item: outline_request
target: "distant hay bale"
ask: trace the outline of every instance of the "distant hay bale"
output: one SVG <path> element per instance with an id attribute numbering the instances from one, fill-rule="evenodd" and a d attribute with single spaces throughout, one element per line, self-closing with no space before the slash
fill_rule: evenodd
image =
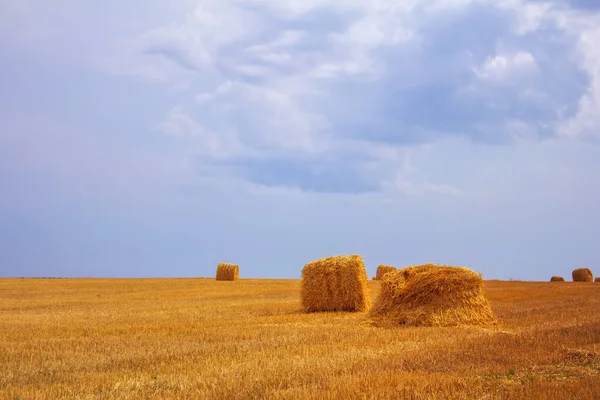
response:
<path id="1" fill-rule="evenodd" d="M 573 270 L 572 274 L 573 282 L 594 282 L 593 275 L 590 269 L 586 268 L 581 268 Z"/>
<path id="2" fill-rule="evenodd" d="M 447 266 L 438 266 L 434 264 L 410 267 L 386 274 L 382 281 L 380 294 L 369 314 L 373 322 L 377 325 L 443 326 L 472 325 L 488 326 L 497 324 L 497 319 L 483 293 L 483 281 L 481 276 L 468 268 Z"/>
<path id="3" fill-rule="evenodd" d="M 363 260 L 359 255 L 341 255 L 328 257 L 313 261 L 305 265 L 302 271 L 301 294 L 301 303 L 305 312 L 326 311 L 366 311 L 370 304 L 370 289 L 367 275 Z"/>
<path id="4" fill-rule="evenodd" d="M 218 264 L 216 272 L 216 280 L 229 281 L 239 280 L 239 268 L 237 264 L 223 263 L 223 262 Z"/>
<path id="5" fill-rule="evenodd" d="M 552 276 L 550 280 L 552 282 L 565 282 L 565 279 L 563 277 L 559 276 Z"/>
<path id="6" fill-rule="evenodd" d="M 383 264 L 378 266 L 374 280 L 381 280 L 386 273 L 392 272 L 397 270 L 395 267 L 391 266 L 383 265 Z"/>
<path id="7" fill-rule="evenodd" d="M 600 283 L 600 277 L 596 277 L 594 281 L 596 283 Z"/>

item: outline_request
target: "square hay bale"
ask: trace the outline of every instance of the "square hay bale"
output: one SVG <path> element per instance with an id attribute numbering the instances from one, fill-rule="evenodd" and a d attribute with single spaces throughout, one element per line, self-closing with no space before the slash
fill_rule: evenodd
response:
<path id="1" fill-rule="evenodd" d="M 552 282 L 565 282 L 565 279 L 563 277 L 559 276 L 552 276 L 550 280 Z"/>
<path id="2" fill-rule="evenodd" d="M 480 275 L 465 267 L 439 266 L 432 264 L 410 267 L 386 274 L 382 281 L 380 293 L 369 315 L 375 325 L 384 326 L 408 325 L 413 326 L 449 326 L 470 325 L 489 326 L 497 324 L 497 319 L 483 293 L 483 281 Z"/>
<path id="3" fill-rule="evenodd" d="M 343 255 L 328 257 L 313 261 L 305 265 L 302 271 L 301 294 L 302 307 L 305 312 L 328 311 L 366 311 L 370 304 L 370 288 L 366 271 L 363 260 L 359 255 Z"/>
<path id="4" fill-rule="evenodd" d="M 239 279 L 239 268 L 237 264 L 224 263 L 222 262 L 218 264 L 216 272 L 216 280 L 227 281 L 233 281 Z"/>
<path id="5" fill-rule="evenodd" d="M 394 267 L 381 264 L 381 265 L 378 266 L 374 280 L 381 280 L 386 273 L 395 271 L 398 270 Z"/>
<path id="6" fill-rule="evenodd" d="M 594 281 L 592 271 L 588 268 L 580 268 L 572 271 L 572 276 L 573 282 L 592 282 Z"/>

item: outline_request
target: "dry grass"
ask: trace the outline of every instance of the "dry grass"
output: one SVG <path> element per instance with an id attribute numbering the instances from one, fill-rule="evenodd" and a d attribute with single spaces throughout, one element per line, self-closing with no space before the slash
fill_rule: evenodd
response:
<path id="1" fill-rule="evenodd" d="M 374 323 L 378 325 L 445 326 L 471 325 L 488 326 L 497 324 L 497 319 L 483 293 L 483 281 L 480 275 L 467 268 L 462 267 L 440 266 L 428 264 L 421 266 L 409 267 L 395 272 L 391 272 L 385 275 L 381 283 L 381 290 L 370 313 Z"/>
<path id="2" fill-rule="evenodd" d="M 235 264 L 225 263 L 222 262 L 218 264 L 216 272 L 216 280 L 227 281 L 234 281 L 239 279 L 239 266 Z"/>
<path id="3" fill-rule="evenodd" d="M 381 280 L 385 274 L 396 271 L 396 268 L 392 266 L 383 265 L 379 265 L 376 272 L 376 276 L 372 279 L 377 280 Z"/>
<path id="4" fill-rule="evenodd" d="M 306 264 L 302 271 L 301 300 L 303 309 L 307 312 L 324 311 L 366 311 L 370 305 L 370 289 L 365 267 L 362 258 L 357 255 L 344 255 L 342 256 L 332 256 L 313 261 Z"/>
<path id="5" fill-rule="evenodd" d="M 594 279 L 591 270 L 587 268 L 581 268 L 573 270 L 572 274 L 573 282 L 593 282 Z"/>
<path id="6" fill-rule="evenodd" d="M 565 282 L 565 279 L 563 277 L 559 276 L 552 276 L 550 280 L 552 282 Z"/>
<path id="7" fill-rule="evenodd" d="M 489 329 L 474 327 L 428 328 L 411 327 L 386 329 L 369 326 L 364 313 L 303 313 L 300 306 L 300 280 L 240 280 L 234 285 L 212 279 L 0 279 L 0 399 L 191 399 L 247 399 L 258 398 L 281 399 L 399 398 L 414 399 L 600 399 L 600 285 L 592 283 L 563 284 L 485 281 L 484 291 L 499 319 L 499 328 Z M 379 291 L 380 281 L 370 282 L 374 295 Z"/>

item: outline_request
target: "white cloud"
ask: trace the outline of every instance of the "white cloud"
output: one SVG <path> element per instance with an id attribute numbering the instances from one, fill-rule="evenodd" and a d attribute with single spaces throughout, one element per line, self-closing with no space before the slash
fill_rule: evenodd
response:
<path id="1" fill-rule="evenodd" d="M 364 60 L 363 62 L 352 61 L 336 62 L 328 62 L 318 65 L 314 70 L 310 72 L 310 76 L 316 78 L 338 78 L 345 77 L 367 72 L 374 70 L 373 66 L 370 65 L 368 60 Z"/>
<path id="2" fill-rule="evenodd" d="M 96 60 L 104 70 L 117 74 L 133 75 L 144 80 L 151 80 L 165 82 L 176 80 L 179 86 L 184 81 L 190 82 L 197 79 L 199 73 L 208 77 L 214 76 L 216 64 L 219 60 L 219 52 L 222 47 L 243 40 L 247 40 L 260 33 L 265 27 L 254 13 L 245 11 L 231 2 L 208 0 L 195 5 L 186 13 L 182 13 L 179 18 L 133 35 L 120 37 L 111 44 L 113 50 L 105 57 L 95 56 Z"/>
<path id="3" fill-rule="evenodd" d="M 344 31 L 331 33 L 328 40 L 334 45 L 333 53 L 337 57 L 327 59 L 313 69 L 310 75 L 320 78 L 335 78 L 347 76 L 364 74 L 369 75 L 377 75 L 381 73 L 380 61 L 371 53 L 376 50 L 381 51 L 382 47 L 397 47 L 418 40 L 418 34 L 414 29 L 411 14 L 415 5 L 409 2 L 387 1 L 362 3 L 361 17 L 352 22 Z"/>
<path id="4" fill-rule="evenodd" d="M 181 66 L 200 71 L 216 62 L 217 53 L 220 47 L 237 42 L 242 39 L 248 39 L 248 36 L 261 31 L 261 24 L 254 14 L 244 11 L 228 2 L 211 0 L 198 5 L 193 13 L 189 14 L 183 24 L 172 24 L 147 32 L 140 38 L 141 44 L 146 51 L 161 53 L 168 55 L 176 53 Z"/>
<path id="5" fill-rule="evenodd" d="M 298 44 L 306 35 L 305 31 L 295 30 L 286 30 L 277 37 L 271 41 L 263 44 L 251 45 L 247 47 L 245 51 L 255 53 L 270 53 L 278 50 L 284 48 Z"/>
<path id="6" fill-rule="evenodd" d="M 431 1 L 424 1 L 419 3 L 425 3 L 425 9 L 431 12 L 444 12 L 451 11 L 457 9 L 461 9 L 478 2 L 483 3 L 488 0 L 433 0 Z"/>
<path id="7" fill-rule="evenodd" d="M 169 111 L 164 121 L 156 126 L 156 130 L 184 139 L 192 139 L 186 141 L 188 154 L 200 155 L 213 159 L 231 159 L 235 157 L 243 156 L 252 154 L 252 151 L 246 147 L 232 131 L 224 130 L 217 133 L 206 129 L 189 116 L 183 106 L 177 106 Z"/>
<path id="8" fill-rule="evenodd" d="M 513 32 L 518 35 L 525 35 L 537 31 L 543 24 L 545 22 L 551 21 L 550 17 L 552 14 L 557 12 L 554 6 L 551 2 L 530 2 L 526 0 L 500 0 L 497 5 L 503 9 L 510 10 L 514 13 L 515 19 L 512 26 Z"/>
<path id="9" fill-rule="evenodd" d="M 502 54 L 498 54 L 487 59 L 481 67 L 475 69 L 474 71 L 479 78 L 490 82 L 499 83 L 510 83 L 514 80 L 529 76 L 537 71 L 537 66 L 535 58 L 530 52 L 524 51 L 513 52 L 515 53 Z"/>
<path id="10" fill-rule="evenodd" d="M 404 12 L 398 10 L 392 5 L 383 6 L 374 5 L 367 9 L 364 17 L 351 24 L 343 34 L 336 34 L 332 35 L 332 39 L 337 42 L 346 44 L 366 50 L 379 47 L 383 45 L 392 45 L 402 43 L 411 39 L 413 35 L 413 31 L 407 27 L 408 23 L 408 15 Z"/>
<path id="11" fill-rule="evenodd" d="M 578 109 L 576 113 L 572 118 L 565 120 L 559 128 L 559 133 L 564 136 L 574 137 L 579 136 L 593 136 L 600 137 L 600 48 L 597 43 L 600 43 L 600 28 L 595 27 L 586 29 L 580 34 L 577 48 L 580 55 L 580 63 L 581 67 L 587 74 L 589 78 L 589 84 L 586 91 L 579 100 Z M 600 17 L 598 21 L 600 24 Z"/>
<path id="12" fill-rule="evenodd" d="M 270 87 L 229 81 L 217 87 L 212 93 L 200 93 L 196 99 L 201 108 L 197 113 L 204 115 L 206 119 L 217 121 L 217 125 L 233 130 L 243 141 L 264 150 L 293 150 L 310 153 L 322 150 L 324 139 L 323 132 L 327 127 L 326 122 L 319 114 L 306 110 L 298 104 L 294 96 L 285 91 Z"/>
<path id="13" fill-rule="evenodd" d="M 364 7 L 363 3 L 344 0 L 292 0 L 284 1 L 262 0 L 246 0 L 245 3 L 249 5 L 261 6 L 276 14 L 280 18 L 284 20 L 289 20 L 300 17 L 310 12 L 320 8 L 330 9 L 341 12 L 345 12 L 359 10 Z"/>
<path id="14" fill-rule="evenodd" d="M 372 149 L 399 144 L 384 142 L 407 134 L 407 143 L 422 136 L 419 132 L 435 132 L 423 140 L 432 140 L 443 135 L 465 135 L 477 140 L 492 140 L 496 136 L 516 140 L 541 136 L 556 129 L 549 115 L 566 106 L 557 98 L 558 89 L 546 90 L 544 78 L 560 73 L 549 68 L 546 44 L 535 32 L 548 23 L 559 26 L 567 11 L 547 3 L 529 3 L 518 0 L 504 0 L 499 3 L 473 0 L 441 1 L 380 1 L 369 3 L 317 0 L 309 1 L 275 2 L 256 0 L 243 3 L 212 0 L 196 6 L 185 18 L 151 29 L 134 39 L 122 54 L 131 53 L 132 70 L 167 81 L 188 81 L 197 105 L 171 109 L 161 127 L 164 132 L 191 134 L 205 156 L 226 159 L 238 157 L 279 157 L 288 153 L 310 156 L 354 149 L 352 139 L 363 143 L 360 154 L 375 158 L 369 162 L 359 163 L 381 186 L 392 185 L 408 193 L 431 192 L 457 193 L 449 186 L 432 184 L 433 178 L 418 183 L 408 179 L 405 171 L 396 175 L 382 169 L 396 165 Z M 469 19 L 478 17 L 465 11 L 476 4 L 476 9 L 487 7 L 503 14 L 511 23 L 491 27 L 505 32 L 490 30 L 495 37 L 470 38 L 463 47 L 452 40 L 452 32 L 459 38 L 467 37 Z M 592 91 L 581 100 L 578 119 L 564 124 L 564 132 L 592 128 L 600 123 L 593 118 L 597 96 Z M 587 55 L 586 70 L 592 74 L 598 61 L 589 57 L 594 52 L 583 38 L 580 47 Z M 436 117 L 425 121 L 429 105 L 435 108 Z M 382 145 L 370 134 L 384 136 Z M 477 79 L 467 83 L 469 70 Z M 314 19 L 323 11 L 323 22 Z"/>

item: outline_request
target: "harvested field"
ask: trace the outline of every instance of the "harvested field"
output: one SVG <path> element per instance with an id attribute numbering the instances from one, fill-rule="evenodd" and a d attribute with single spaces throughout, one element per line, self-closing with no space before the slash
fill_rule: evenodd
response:
<path id="1" fill-rule="evenodd" d="M 520 398 L 539 399 L 600 399 L 600 285 L 592 283 L 546 283 L 485 281 L 483 290 L 500 322 L 496 328 L 464 327 L 430 328 L 377 328 L 365 323 L 367 317 L 363 312 L 303 313 L 300 301 L 301 280 L 240 280 L 226 288 L 214 279 L 0 279 L 0 399 L 57 399 L 78 398 L 101 399 L 177 399 L 192 398 L 229 399 L 273 398 L 286 399 L 390 398 L 425 399 L 497 399 Z M 373 295 L 378 296 L 380 281 L 370 282 Z"/>

